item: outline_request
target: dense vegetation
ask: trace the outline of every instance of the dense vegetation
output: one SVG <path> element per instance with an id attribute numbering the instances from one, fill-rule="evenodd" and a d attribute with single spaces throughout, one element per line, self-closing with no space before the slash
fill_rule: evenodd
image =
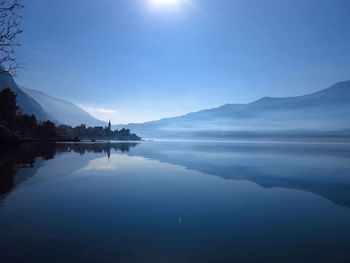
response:
<path id="1" fill-rule="evenodd" d="M 116 140 L 138 140 L 142 139 L 135 134 L 131 133 L 130 129 L 126 129 L 124 128 L 118 131 L 118 130 L 113 131 L 110 124 L 106 127 L 87 127 L 83 124 L 74 128 L 69 128 L 68 126 L 68 134 L 69 134 L 75 138 L 86 139 L 92 139 L 90 140 L 98 139 L 102 139 L 107 140 L 111 139 Z M 62 127 L 61 125 L 61 129 L 65 127 L 64 126 Z"/>
<path id="2" fill-rule="evenodd" d="M 21 138 L 21 139 L 30 138 L 53 139 L 58 137 L 57 134 L 57 130 L 55 125 L 53 122 L 47 121 L 42 123 L 38 123 L 35 116 L 33 115 L 22 114 L 16 103 L 16 95 L 9 89 L 5 89 L 0 92 L 0 126 L 1 136 L 0 141 L 14 143 Z"/>
<path id="3" fill-rule="evenodd" d="M 77 140 L 81 139 L 98 140 L 102 139 L 107 140 L 140 140 L 141 138 L 131 132 L 127 129 L 112 131 L 110 123 L 107 127 L 87 127 L 83 124 L 75 128 L 65 125 L 56 126 L 53 122 L 47 121 L 39 123 L 34 115 L 22 114 L 21 110 L 18 107 L 16 101 L 16 95 L 9 89 L 5 89 L 0 92 L 0 142 L 4 143 L 7 142 L 15 142 L 20 139 L 33 140 L 37 139 L 42 140 Z"/>

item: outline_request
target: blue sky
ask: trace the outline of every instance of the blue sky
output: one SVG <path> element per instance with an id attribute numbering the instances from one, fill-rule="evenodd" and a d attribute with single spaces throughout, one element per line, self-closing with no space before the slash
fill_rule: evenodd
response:
<path id="1" fill-rule="evenodd" d="M 23 46 L 18 52 L 19 59 L 28 65 L 17 78 L 18 83 L 29 88 L 41 90 L 51 95 L 67 99 L 82 106 L 99 118 L 110 119 L 115 123 L 139 122 L 173 116 L 230 103 L 244 103 L 266 96 L 290 96 L 304 94 L 325 88 L 339 81 L 350 79 L 350 1 L 344 0 L 186 0 L 179 6 L 151 6 L 151 0 L 32 0 L 26 1 L 26 8 L 23 12 L 25 32 L 21 38 Z"/>

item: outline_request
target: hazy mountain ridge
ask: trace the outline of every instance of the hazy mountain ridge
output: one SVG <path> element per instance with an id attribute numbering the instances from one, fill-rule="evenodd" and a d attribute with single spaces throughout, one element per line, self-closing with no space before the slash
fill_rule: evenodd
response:
<path id="1" fill-rule="evenodd" d="M 299 132 L 326 132 L 350 133 L 350 81 L 343 81 L 323 90 L 308 95 L 293 97 L 264 97 L 256 101 L 246 104 L 227 104 L 217 108 L 207 109 L 177 117 L 164 119 L 139 124 L 117 125 L 113 127 L 119 129 L 125 127 L 146 138 L 202 136 L 214 137 L 218 135 L 236 134 L 267 133 L 291 134 Z M 14 91 L 17 95 L 19 107 L 27 114 L 34 114 L 39 121 L 50 120 L 58 124 L 64 124 L 75 126 L 83 123 L 89 126 L 106 126 L 107 123 L 97 119 L 73 103 L 46 94 L 40 91 L 24 88 L 20 89 L 12 77 L 4 73 L 0 73 L 0 90 L 8 87 Z"/>
<path id="2" fill-rule="evenodd" d="M 57 124 L 64 124 L 73 126 L 77 126 L 81 124 L 85 124 L 88 126 L 107 126 L 106 122 L 97 119 L 73 103 L 71 102 L 48 95 L 43 92 L 18 86 L 13 77 L 6 73 L 0 73 L 0 91 L 6 88 L 10 88 L 17 96 L 17 104 L 24 113 L 30 115 L 34 114 L 39 121 L 43 121 L 50 120 Z"/>
<path id="3" fill-rule="evenodd" d="M 64 124 L 72 126 L 77 126 L 81 124 L 85 124 L 87 126 L 107 126 L 106 122 L 99 120 L 95 118 L 85 111 L 73 103 L 66 100 L 61 99 L 48 95 L 41 91 L 26 88 L 22 88 L 24 91 L 37 101 L 38 101 L 43 108 L 49 115 L 54 116 L 58 124 Z"/>
<path id="4" fill-rule="evenodd" d="M 39 103 L 27 94 L 20 89 L 14 80 L 9 74 L 5 73 L 0 73 L 0 90 L 7 88 L 11 89 L 16 95 L 17 93 L 17 103 L 23 112 L 29 115 L 30 115 L 34 114 L 39 121 L 44 121 L 48 120 L 55 121 L 54 117 L 47 114 Z"/>
<path id="5" fill-rule="evenodd" d="M 350 81 L 342 81 L 328 88 L 314 93 L 302 96 L 281 98 L 269 97 L 265 97 L 256 101 L 246 104 L 227 104 L 220 107 L 187 114 L 179 117 L 163 119 L 158 121 L 147 122 L 142 124 L 129 124 L 127 127 L 144 137 L 157 137 L 160 135 L 175 135 L 183 132 L 187 133 L 200 132 L 277 132 L 300 131 L 319 131 L 326 132 L 333 131 L 350 130 Z"/>

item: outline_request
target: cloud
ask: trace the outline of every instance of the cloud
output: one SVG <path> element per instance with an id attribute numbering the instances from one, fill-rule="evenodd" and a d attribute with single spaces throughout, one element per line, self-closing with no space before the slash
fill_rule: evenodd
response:
<path id="1" fill-rule="evenodd" d="M 109 108 L 94 107 L 85 105 L 79 105 L 79 106 L 94 117 L 101 120 L 105 121 L 109 121 L 110 120 L 115 123 L 119 123 L 120 113 L 118 110 Z"/>
<path id="2" fill-rule="evenodd" d="M 118 168 L 118 164 L 113 159 L 110 161 L 108 161 L 106 157 L 102 157 L 104 158 L 100 158 L 89 161 L 88 165 L 85 167 L 79 170 L 78 172 L 91 171 L 116 171 Z"/>
<path id="3" fill-rule="evenodd" d="M 92 107 L 84 106 L 81 105 L 82 108 L 86 111 L 94 113 L 106 113 L 115 114 L 119 113 L 118 110 L 102 108 L 96 108 Z"/>

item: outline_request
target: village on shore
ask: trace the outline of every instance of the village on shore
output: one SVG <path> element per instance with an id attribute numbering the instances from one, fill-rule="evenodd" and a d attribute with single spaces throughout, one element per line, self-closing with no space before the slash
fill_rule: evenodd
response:
<path id="1" fill-rule="evenodd" d="M 43 122 L 39 122 L 34 115 L 23 114 L 21 109 L 17 105 L 16 94 L 9 89 L 5 89 L 0 92 L 0 141 L 1 145 L 14 145 L 24 141 L 75 141 L 88 140 L 93 142 L 99 140 L 133 141 L 139 141 L 141 138 L 129 130 L 124 128 L 120 130 L 112 130 L 112 126 L 110 120 L 107 127 L 86 127 L 85 123 L 76 127 L 72 127 L 68 125 L 61 124 L 56 127 L 56 124 L 48 120 Z"/>

